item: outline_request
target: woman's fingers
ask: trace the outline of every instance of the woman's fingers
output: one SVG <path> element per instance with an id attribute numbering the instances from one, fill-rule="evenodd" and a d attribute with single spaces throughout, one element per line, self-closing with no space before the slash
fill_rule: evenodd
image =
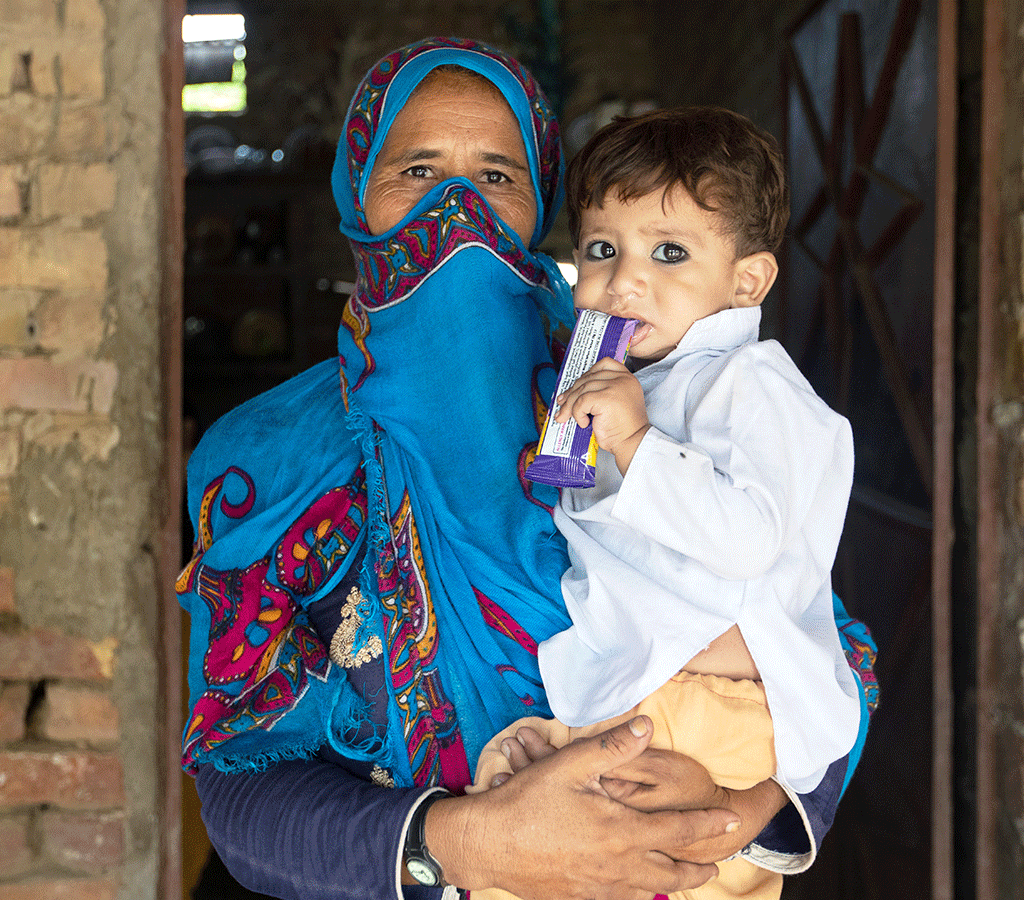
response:
<path id="1" fill-rule="evenodd" d="M 644 875 L 646 883 L 656 885 L 656 894 L 671 894 L 679 891 L 692 890 L 701 886 L 719 873 L 715 864 L 699 864 L 676 860 L 659 853 L 651 853 L 647 855 L 651 861 L 651 870 Z"/>
<path id="2" fill-rule="evenodd" d="M 727 809 L 693 809 L 695 810 L 667 811 L 647 814 L 649 823 L 652 827 L 657 850 L 677 861 L 692 861 L 695 855 L 690 852 L 692 848 L 720 838 L 724 835 L 737 832 L 740 827 L 740 817 Z"/>
<path id="3" fill-rule="evenodd" d="M 648 747 L 652 734 L 652 721 L 646 716 L 641 715 L 594 736 L 575 741 L 564 750 L 567 757 L 572 759 L 583 782 L 589 785 L 596 785 L 602 776 L 636 759 Z"/>
<path id="4" fill-rule="evenodd" d="M 509 754 L 514 765 L 523 765 L 497 790 L 442 800 L 432 806 L 427 822 L 427 841 L 453 882 L 467 888 L 500 887 L 526 900 L 585 898 L 596 900 L 632 900 L 699 886 L 715 874 L 716 867 L 686 858 L 687 845 L 720 835 L 739 818 L 725 809 L 644 813 L 610 799 L 601 786 L 602 776 L 626 769 L 647 749 L 653 729 L 649 718 L 643 716 L 555 751 L 536 734 L 524 731 Z"/>

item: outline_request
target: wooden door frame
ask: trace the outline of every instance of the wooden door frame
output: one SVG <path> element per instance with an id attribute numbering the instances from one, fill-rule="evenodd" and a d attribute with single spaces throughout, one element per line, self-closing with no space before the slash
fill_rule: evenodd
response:
<path id="1" fill-rule="evenodd" d="M 1003 189 L 1000 182 L 1004 172 L 1006 80 L 1011 75 L 1003 71 L 1007 33 L 1004 28 L 1004 0 L 984 0 L 980 140 L 977 377 L 976 392 L 977 477 L 978 505 L 977 519 L 976 748 L 975 771 L 976 787 L 975 876 L 976 900 L 995 900 L 999 891 L 999 841 L 996 828 L 1000 809 L 997 747 L 1000 673 L 997 662 L 1000 642 L 1001 538 L 1001 486 L 999 434 L 991 413 L 1000 398 L 999 304 L 1005 278 L 1013 277 L 1003 271 Z"/>

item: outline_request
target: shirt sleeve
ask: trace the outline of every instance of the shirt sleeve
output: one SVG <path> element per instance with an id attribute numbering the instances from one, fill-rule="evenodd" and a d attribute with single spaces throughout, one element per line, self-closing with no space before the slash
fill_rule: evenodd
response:
<path id="1" fill-rule="evenodd" d="M 624 477 L 611 511 L 612 517 L 656 542 L 699 562 L 720 577 L 734 581 L 762 576 L 804 527 L 810 510 L 815 509 L 814 539 L 824 554 L 838 543 L 847 506 L 853 471 L 852 435 L 847 420 L 835 413 L 785 366 L 776 362 L 767 349 L 760 346 L 740 355 L 723 370 L 700 399 L 688 409 L 675 437 L 653 426 L 643 438 Z"/>
<path id="2" fill-rule="evenodd" d="M 288 900 L 353 900 L 370 896 L 398 900 L 403 897 L 400 881 L 401 851 L 411 812 L 433 790 L 388 788 L 367 782 L 328 760 L 318 758 L 281 762 L 257 773 L 225 774 L 210 764 L 199 765 L 195 784 L 202 803 L 202 817 L 212 844 L 234 878 L 246 888 Z M 441 899 L 442 891 L 435 889 L 432 894 Z"/>

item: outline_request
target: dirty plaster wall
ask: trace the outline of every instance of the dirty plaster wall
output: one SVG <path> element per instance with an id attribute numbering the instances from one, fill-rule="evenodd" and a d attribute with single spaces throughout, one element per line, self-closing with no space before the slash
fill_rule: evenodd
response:
<path id="1" fill-rule="evenodd" d="M 162 4 L 157 0 L 6 0 L 0 4 L 0 774 L 0 894 L 13 900 L 74 896 L 86 900 L 154 897 L 158 866 L 157 587 L 153 550 L 160 513 L 163 418 L 159 344 L 160 302 L 159 241 L 162 183 Z"/>

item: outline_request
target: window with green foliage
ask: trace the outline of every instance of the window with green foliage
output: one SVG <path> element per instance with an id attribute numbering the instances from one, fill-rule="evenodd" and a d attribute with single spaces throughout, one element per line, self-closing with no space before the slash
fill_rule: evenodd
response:
<path id="1" fill-rule="evenodd" d="M 191 113 L 240 113 L 245 111 L 247 102 L 245 78 L 245 19 L 241 14 L 195 14 L 185 16 L 182 23 L 185 63 L 185 84 L 182 95 L 183 111 Z"/>

